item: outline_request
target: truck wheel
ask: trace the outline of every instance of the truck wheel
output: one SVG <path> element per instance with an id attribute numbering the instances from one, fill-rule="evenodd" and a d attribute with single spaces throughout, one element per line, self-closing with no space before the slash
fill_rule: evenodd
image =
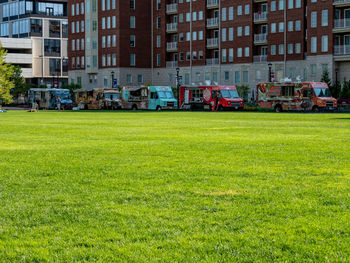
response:
<path id="1" fill-rule="evenodd" d="M 313 106 L 312 111 L 313 112 L 317 113 L 320 112 L 319 107 L 317 106 Z"/>
<path id="2" fill-rule="evenodd" d="M 218 111 L 223 111 L 224 109 L 221 104 L 218 109 Z"/>
<path id="3" fill-rule="evenodd" d="M 279 113 L 283 111 L 281 105 L 276 105 L 275 108 L 275 112 Z"/>
<path id="4" fill-rule="evenodd" d="M 157 106 L 156 110 L 159 111 L 161 111 L 163 109 L 159 106 Z"/>
<path id="5" fill-rule="evenodd" d="M 137 109 L 137 105 L 133 105 L 132 108 L 132 110 L 136 111 Z"/>

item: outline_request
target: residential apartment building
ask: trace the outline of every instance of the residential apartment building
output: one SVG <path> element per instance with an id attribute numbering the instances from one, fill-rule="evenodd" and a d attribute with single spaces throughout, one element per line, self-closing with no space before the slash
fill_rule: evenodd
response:
<path id="1" fill-rule="evenodd" d="M 27 82 L 37 85 L 46 85 L 50 87 L 55 83 L 59 86 L 68 82 L 68 56 L 67 52 L 68 34 L 67 0 L 25 1 L 6 1 L 2 0 L 0 4 L 0 43 L 8 52 L 6 59 L 7 62 L 21 66 L 23 75 Z"/>
<path id="2" fill-rule="evenodd" d="M 131 85 L 151 83 L 158 85 L 176 85 L 176 68 L 180 69 L 184 84 L 211 82 L 222 84 L 249 85 L 253 91 L 257 82 L 268 80 L 269 62 L 276 80 L 286 77 L 319 81 L 324 70 L 328 70 L 332 78 L 336 72 L 339 80 L 349 75 L 350 71 L 350 20 L 350 0 L 344 0 L 223 0 L 102 0 L 97 3 L 92 0 L 85 0 L 85 5 L 89 5 L 89 12 L 77 14 L 74 10 L 80 9 L 84 1 L 72 0 L 69 4 L 69 32 L 70 82 L 80 82 L 86 88 L 96 86 L 111 87 L 113 78 L 117 78 L 120 85 Z M 77 23 L 86 27 L 84 32 L 77 32 Z M 77 51 L 77 42 L 81 43 Z"/>

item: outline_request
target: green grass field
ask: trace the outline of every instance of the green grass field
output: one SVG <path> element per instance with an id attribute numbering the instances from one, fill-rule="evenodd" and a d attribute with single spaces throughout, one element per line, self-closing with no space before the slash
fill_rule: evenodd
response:
<path id="1" fill-rule="evenodd" d="M 239 262 L 350 262 L 350 114 L 303 114 L 172 112 L 8 112 L 0 116 L 0 262 Z"/>

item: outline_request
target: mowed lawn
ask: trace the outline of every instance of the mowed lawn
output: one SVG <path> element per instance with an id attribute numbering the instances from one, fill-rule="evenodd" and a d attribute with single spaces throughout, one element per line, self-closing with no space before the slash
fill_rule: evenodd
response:
<path id="1" fill-rule="evenodd" d="M 0 115 L 0 262 L 235 262 L 350 262 L 350 114 L 291 114 L 228 112 L 223 113 L 191 112 L 10 112 Z"/>

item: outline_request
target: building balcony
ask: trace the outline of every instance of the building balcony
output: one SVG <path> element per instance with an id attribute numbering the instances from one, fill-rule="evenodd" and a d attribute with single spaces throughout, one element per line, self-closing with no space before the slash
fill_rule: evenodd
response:
<path id="1" fill-rule="evenodd" d="M 260 12 L 258 13 L 254 13 L 254 23 L 267 23 L 268 19 L 268 13 L 266 12 Z"/>
<path id="2" fill-rule="evenodd" d="M 210 9 L 219 8 L 219 0 L 207 0 L 207 8 Z"/>
<path id="3" fill-rule="evenodd" d="M 254 37 L 254 44 L 257 45 L 262 45 L 267 44 L 267 42 L 268 34 L 266 33 L 262 33 L 264 34 L 255 34 Z"/>
<path id="4" fill-rule="evenodd" d="M 257 55 L 259 56 L 254 56 L 253 59 L 254 62 L 257 63 L 263 63 L 267 62 L 267 55 Z"/>
<path id="5" fill-rule="evenodd" d="M 166 7 L 166 13 L 169 14 L 176 14 L 178 11 L 178 4 L 174 3 L 175 4 L 168 4 Z"/>
<path id="6" fill-rule="evenodd" d="M 207 28 L 218 28 L 219 26 L 219 18 L 211 18 L 207 19 Z"/>
<path id="7" fill-rule="evenodd" d="M 211 59 L 206 59 L 206 65 L 210 65 L 208 66 L 215 65 L 219 65 L 219 58 L 209 58 Z"/>
<path id="8" fill-rule="evenodd" d="M 338 7 L 342 7 L 343 5 L 343 7 L 348 6 L 350 6 L 350 0 L 334 0 L 333 5 Z"/>
<path id="9" fill-rule="evenodd" d="M 219 39 L 217 38 L 210 38 L 212 39 L 207 39 L 207 48 L 209 49 L 218 48 L 219 46 Z"/>
<path id="10" fill-rule="evenodd" d="M 350 61 L 350 45 L 338 45 L 334 46 L 334 60 L 337 61 Z"/>
<path id="11" fill-rule="evenodd" d="M 178 48 L 178 43 L 176 42 L 168 42 L 167 45 L 167 51 L 170 52 L 177 52 Z"/>
<path id="12" fill-rule="evenodd" d="M 167 23 L 166 32 L 169 33 L 176 33 L 178 28 L 178 24 L 176 23 L 169 23 L 168 25 Z"/>
<path id="13" fill-rule="evenodd" d="M 167 61 L 166 63 L 166 67 L 169 68 L 174 68 L 178 67 L 178 61 Z"/>
<path id="14" fill-rule="evenodd" d="M 350 19 L 337 19 L 335 20 L 334 21 L 334 25 L 333 32 L 336 33 L 350 32 Z"/>

